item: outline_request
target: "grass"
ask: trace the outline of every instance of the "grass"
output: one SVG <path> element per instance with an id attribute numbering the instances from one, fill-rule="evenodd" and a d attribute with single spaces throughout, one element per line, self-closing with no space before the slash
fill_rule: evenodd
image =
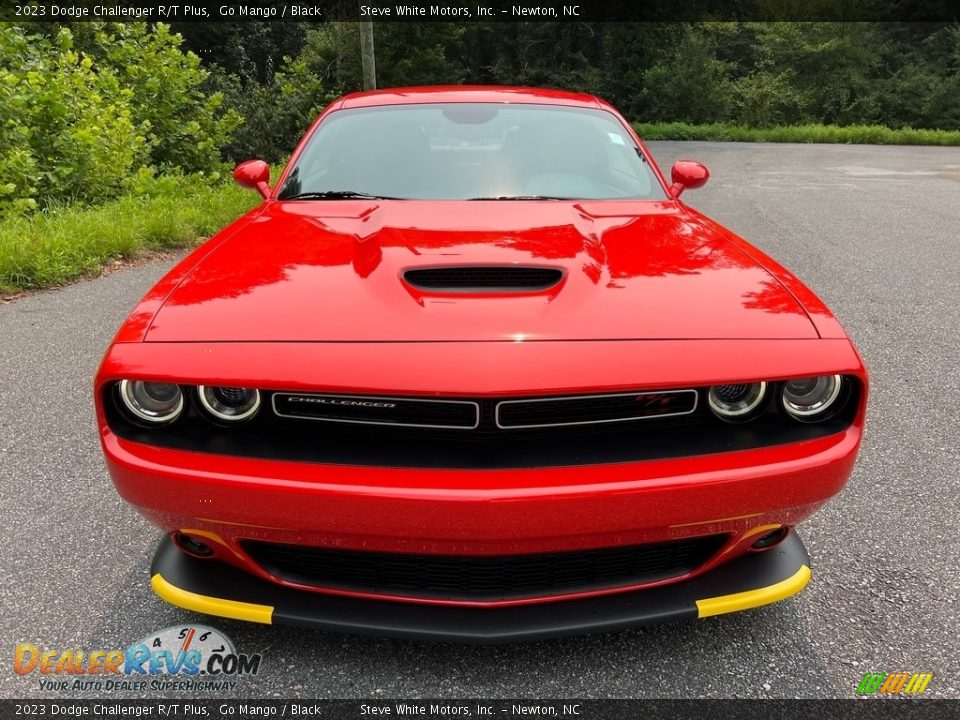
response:
<path id="1" fill-rule="evenodd" d="M 197 244 L 257 204 L 259 195 L 231 183 L 210 185 L 195 178 L 167 177 L 149 181 L 148 185 L 108 203 L 94 207 L 68 207 L 54 208 L 26 216 L 14 216 L 0 219 L 0 294 L 60 285 L 81 276 L 98 273 L 103 264 L 119 257 L 130 258 L 145 250 L 161 250 L 185 247 Z"/>
<path id="2" fill-rule="evenodd" d="M 763 128 L 752 128 L 740 125 L 720 123 L 699 125 L 684 123 L 638 123 L 633 126 L 643 140 L 679 140 L 800 143 L 880 144 L 887 145 L 960 145 L 960 131 L 931 130 L 907 128 L 895 129 L 882 126 L 867 125 L 838 126 L 817 124 Z"/>

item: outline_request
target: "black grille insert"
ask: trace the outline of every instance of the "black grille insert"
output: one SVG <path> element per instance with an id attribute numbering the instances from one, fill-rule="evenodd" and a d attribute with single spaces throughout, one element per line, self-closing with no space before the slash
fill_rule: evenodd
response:
<path id="1" fill-rule="evenodd" d="M 274 411 L 280 417 L 309 419 L 330 422 L 375 425 L 396 425 L 421 428 L 450 429 L 475 429 L 479 424 L 479 404 L 475 401 L 441 400 L 389 397 L 333 395 L 294 393 L 275 393 L 272 399 Z"/>
<path id="2" fill-rule="evenodd" d="M 471 402 L 479 406 L 479 424 L 475 429 L 456 428 L 464 408 L 459 405 L 454 423 L 446 412 L 441 422 L 434 406 L 429 420 L 412 425 L 329 422 L 320 423 L 301 417 L 282 417 L 272 411 L 274 395 L 283 394 L 262 390 L 264 409 L 249 421 L 226 427 L 209 422 L 192 392 L 187 392 L 184 413 L 174 424 L 147 428 L 131 423 L 117 394 L 116 382 L 105 388 L 103 406 L 110 429 L 125 440 L 158 447 L 220 455 L 314 463 L 393 468 L 491 469 L 586 466 L 642 460 L 698 456 L 809 441 L 847 431 L 859 409 L 860 385 L 854 378 L 847 377 L 848 394 L 839 404 L 837 414 L 819 423 L 797 423 L 779 409 L 780 382 L 773 384 L 766 407 L 752 422 L 736 424 L 719 421 L 702 401 L 692 413 L 678 416 L 647 417 L 627 422 L 568 423 L 583 418 L 572 412 L 555 413 L 552 419 L 563 423 L 533 427 L 497 427 L 496 407 L 508 398 L 429 398 L 443 403 L 448 400 Z M 355 412 L 375 416 L 388 409 L 359 407 Z M 348 415 L 348 406 L 342 406 L 340 418 Z M 708 388 L 695 388 L 702 399 Z M 564 396 L 581 401 L 591 396 Z M 421 425 L 444 425 L 432 428 Z"/>
<path id="3" fill-rule="evenodd" d="M 662 418 L 692 414 L 697 408 L 698 392 L 692 390 L 649 392 L 502 401 L 496 407 L 496 425 L 503 429 L 549 427 L 617 422 L 650 418 Z"/>
<path id="4" fill-rule="evenodd" d="M 556 285 L 563 277 L 563 271 L 557 268 L 530 266 L 445 266 L 439 267 L 408 269 L 403 274 L 404 279 L 412 286 L 421 290 L 445 292 L 535 292 L 546 290 Z"/>
<path id="5" fill-rule="evenodd" d="M 243 547 L 267 572 L 282 579 L 304 585 L 415 597 L 487 601 L 560 594 L 645 583 L 681 576 L 701 566 L 717 552 L 726 539 L 726 535 L 712 535 L 653 544 L 561 553 L 496 556 L 465 556 L 410 554 L 336 550 L 244 540 Z"/>

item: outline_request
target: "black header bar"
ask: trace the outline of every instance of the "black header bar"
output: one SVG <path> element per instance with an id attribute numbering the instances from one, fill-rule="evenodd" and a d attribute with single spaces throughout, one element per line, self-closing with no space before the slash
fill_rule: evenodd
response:
<path id="1" fill-rule="evenodd" d="M 161 0 L 0 0 L 0 20 L 22 22 L 112 21 L 117 22 L 316 22 L 369 20 L 379 22 L 582 22 L 622 21 L 656 22 L 687 21 L 860 21 L 883 22 L 950 22 L 960 20 L 960 4 L 955 0 L 805 0 L 801 2 L 782 0 L 518 0 L 475 0 L 388 2 L 381 0 L 202 0 L 165 2 Z"/>
<path id="2" fill-rule="evenodd" d="M 34 720 L 74 720 L 78 718 L 322 718 L 345 720 L 386 717 L 410 717 L 422 720 L 449 720 L 453 718 L 499 718 L 505 720 L 536 717 L 565 718 L 569 720 L 868 720 L 945 720 L 958 717 L 960 700 L 653 700 L 522 699 L 516 700 L 469 699 L 281 700 L 220 700 L 214 699 L 130 700 L 126 699 L 80 700 L 46 698 L 27 700 L 0 700 L 0 715 L 4 718 L 25 717 Z"/>

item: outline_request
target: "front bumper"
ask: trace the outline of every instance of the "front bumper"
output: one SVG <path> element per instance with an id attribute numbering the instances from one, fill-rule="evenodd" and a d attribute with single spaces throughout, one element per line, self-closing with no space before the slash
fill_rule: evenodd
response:
<path id="1" fill-rule="evenodd" d="M 842 489 L 852 470 L 862 436 L 867 380 L 857 353 L 846 339 L 809 341 L 623 342 L 612 352 L 608 343 L 459 343 L 397 344 L 380 350 L 367 344 L 115 343 L 96 379 L 98 414 L 107 467 L 121 496 L 164 531 L 198 537 L 214 551 L 212 560 L 192 560 L 165 544 L 157 557 L 153 583 L 159 594 L 177 604 L 205 612 L 264 622 L 288 622 L 360 632 L 495 642 L 592 631 L 751 607 L 797 592 L 809 578 L 805 551 L 795 537 L 777 549 L 755 554 L 749 548 L 771 529 L 796 526 Z M 837 372 L 856 376 L 864 387 L 855 421 L 843 431 L 809 440 L 708 454 L 596 464 L 575 463 L 497 468 L 408 467 L 241 457 L 212 445 L 206 453 L 151 445 L 118 436 L 108 426 L 103 409 L 104 384 L 124 377 L 280 389 L 330 390 L 343 393 L 480 397 L 577 393 L 633 387 L 701 387 L 732 379 L 783 378 Z M 387 596 L 376 583 L 354 590 L 295 582 L 273 575 L 245 552 L 245 543 L 256 541 L 336 550 L 456 556 L 503 556 L 603 549 L 674 541 L 710 535 L 724 535 L 726 544 L 698 569 L 663 581 L 606 587 L 595 591 L 475 602 L 402 593 Z M 741 376 L 744 356 L 757 375 Z M 178 368 L 173 377 L 150 368 Z M 424 373 L 425 356 L 438 371 Z"/>
<path id="2" fill-rule="evenodd" d="M 108 468 L 122 496 L 167 533 L 181 532 L 204 539 L 219 560 L 268 581 L 292 585 L 264 570 L 243 548 L 248 540 L 346 550 L 484 556 L 587 550 L 672 541 L 708 535 L 726 535 L 727 543 L 698 572 L 706 573 L 748 551 L 761 534 L 779 526 L 794 527 L 842 488 L 853 466 L 860 437 L 859 427 L 853 426 L 844 433 L 810 442 L 712 456 L 598 466 L 497 471 L 436 471 L 315 465 L 234 459 L 210 454 L 174 451 L 133 443 L 107 433 L 104 438 Z M 380 592 L 351 593 L 384 600 Z M 572 599 L 557 595 L 545 601 Z"/>
<path id="3" fill-rule="evenodd" d="M 243 546 L 247 540 L 347 550 L 470 556 L 488 556 L 600 549 L 718 535 L 726 536 L 725 544 L 702 566 L 663 583 L 683 587 L 733 563 L 752 565 L 760 555 L 748 550 L 763 534 L 781 526 L 794 527 L 842 487 L 852 469 L 861 433 L 854 425 L 844 433 L 809 442 L 713 456 L 576 468 L 551 468 L 505 471 L 429 471 L 313 465 L 233 459 L 210 454 L 173 451 L 134 443 L 104 434 L 107 465 L 122 496 L 169 534 L 181 532 L 202 539 L 215 553 L 204 567 L 229 565 L 240 571 L 237 587 L 261 583 L 318 597 L 317 603 L 372 602 L 371 607 L 416 605 L 460 609 L 554 604 L 589 598 L 634 608 L 634 602 L 599 597 L 660 592 L 657 583 L 645 582 L 584 592 L 557 593 L 535 598 L 509 598 L 480 602 L 387 593 L 376 589 L 346 591 L 320 585 L 305 585 L 273 575 L 250 556 Z M 686 595 L 682 607 L 690 610 L 694 601 L 712 594 Z M 714 595 L 741 591 L 743 586 L 727 583 Z"/>
<path id="4" fill-rule="evenodd" d="M 162 598 L 173 605 L 205 614 L 269 624 L 283 624 L 334 631 L 425 640 L 491 644 L 538 640 L 557 636 L 615 631 L 628 627 L 723 614 L 777 602 L 801 591 L 810 579 L 809 556 L 800 538 L 793 531 L 781 544 L 766 552 L 748 553 L 688 581 L 631 592 L 550 603 L 501 607 L 465 607 L 435 606 L 332 596 L 286 587 L 260 579 L 221 562 L 196 559 L 181 552 L 168 537 L 160 545 L 151 568 L 153 590 Z"/>

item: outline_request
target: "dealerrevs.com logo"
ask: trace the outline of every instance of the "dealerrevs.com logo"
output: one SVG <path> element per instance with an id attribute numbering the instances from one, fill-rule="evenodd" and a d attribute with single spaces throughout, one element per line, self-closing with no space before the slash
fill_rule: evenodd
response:
<path id="1" fill-rule="evenodd" d="M 14 670 L 19 676 L 37 676 L 40 690 L 61 691 L 224 691 L 234 690 L 237 677 L 256 675 L 261 667 L 261 654 L 238 654 L 231 640 L 218 630 L 207 626 L 193 625 L 169 627 L 151 634 L 123 649 L 51 649 L 28 643 L 17 644 L 14 654 Z"/>

